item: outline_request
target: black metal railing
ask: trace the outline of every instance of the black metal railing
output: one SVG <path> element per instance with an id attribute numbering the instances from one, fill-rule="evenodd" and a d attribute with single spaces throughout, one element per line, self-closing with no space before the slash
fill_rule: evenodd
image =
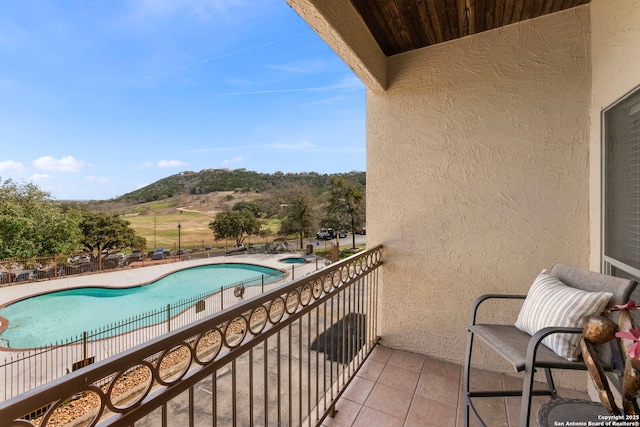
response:
<path id="1" fill-rule="evenodd" d="M 129 318 L 124 319 L 61 341 L 37 348 L 12 350 L 0 365 L 0 399 L 5 400 L 23 393 L 38 386 L 64 376 L 69 372 L 104 359 L 181 327 L 216 313 L 247 298 L 264 293 L 266 285 L 282 280 L 285 276 L 285 272 L 278 272 L 223 286 L 216 292 L 200 294 Z M 14 348 L 10 340 L 0 338 L 0 347 L 7 349 Z M 295 273 L 292 267 L 290 277 Z"/>
<path id="2" fill-rule="evenodd" d="M 288 425 L 318 426 L 335 407 L 335 403 L 377 343 L 377 314 L 378 268 L 381 264 L 381 246 L 358 254 L 189 325 L 170 332 L 149 342 L 73 372 L 63 378 L 37 388 L 0 404 L 0 425 L 58 425 L 62 424 L 110 426 L 183 425 L 249 426 Z"/>

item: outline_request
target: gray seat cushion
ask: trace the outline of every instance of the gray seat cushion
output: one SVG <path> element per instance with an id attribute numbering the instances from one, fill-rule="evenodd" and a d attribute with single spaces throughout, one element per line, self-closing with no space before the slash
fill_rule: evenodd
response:
<path id="1" fill-rule="evenodd" d="M 608 306 L 623 304 L 629 301 L 632 292 L 637 284 L 635 281 L 623 278 L 606 275 L 558 263 L 556 263 L 552 268 L 550 272 L 551 276 L 555 277 L 567 285 L 582 290 L 594 292 L 612 292 L 612 297 Z"/>
<path id="2" fill-rule="evenodd" d="M 515 370 L 519 372 L 525 369 L 527 347 L 531 336 L 512 325 L 478 324 L 469 327 L 469 331 L 473 333 L 514 366 Z M 543 344 L 540 344 L 536 356 L 535 367 L 547 367 L 565 369 L 586 369 L 582 360 L 572 362 L 557 355 L 551 350 Z"/>

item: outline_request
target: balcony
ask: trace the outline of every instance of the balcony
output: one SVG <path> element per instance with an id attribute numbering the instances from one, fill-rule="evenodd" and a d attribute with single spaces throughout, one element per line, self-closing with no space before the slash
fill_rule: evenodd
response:
<path id="1" fill-rule="evenodd" d="M 457 364 L 409 352 L 377 346 L 362 367 L 337 403 L 335 417 L 325 419 L 323 427 L 368 426 L 402 427 L 463 426 L 464 398 L 462 380 L 462 366 Z M 486 398 L 476 405 L 485 423 L 490 426 L 518 427 L 520 414 L 520 397 Z M 483 389 L 518 389 L 523 381 L 517 377 L 494 372 L 477 370 L 473 377 Z M 588 399 L 586 393 L 569 389 L 558 388 L 559 394 L 566 398 Z M 548 398 L 534 396 L 531 425 L 537 425 L 535 417 L 538 409 Z M 478 426 L 472 416 L 470 426 Z"/>
<path id="2" fill-rule="evenodd" d="M 72 425 L 125 426 L 215 425 L 224 426 L 298 425 L 303 426 L 459 426 L 463 424 L 462 368 L 458 364 L 380 345 L 377 331 L 379 266 L 383 263 L 381 246 L 334 264 L 120 354 L 77 371 L 0 404 L 0 421 L 13 420 L 27 426 L 58 425 L 74 421 Z M 488 398 L 479 403 L 479 411 L 489 426 L 518 426 L 519 398 Z M 511 388 L 520 380 L 509 375 L 479 370 L 474 377 L 482 387 Z M 560 395 L 586 399 L 585 393 L 560 389 Z M 533 415 L 546 399 L 535 398 Z"/>
<path id="3" fill-rule="evenodd" d="M 634 1 L 591 0 L 584 5 L 398 55 L 386 56 L 353 3 L 341 0 L 288 0 L 292 7 L 324 38 L 367 86 L 367 232 L 370 245 L 384 244 L 384 266 L 379 270 L 379 247 L 258 298 L 136 349 L 0 405 L 0 420 L 7 422 L 53 404 L 64 406 L 66 398 L 88 388 L 98 399 L 99 425 L 211 425 L 214 418 L 219 425 L 339 425 L 382 424 L 383 414 L 372 423 L 366 417 L 375 409 L 407 426 L 427 412 L 445 417 L 449 425 L 460 424 L 460 368 L 438 360 L 462 360 L 467 310 L 475 296 L 485 293 L 525 293 L 536 273 L 558 261 L 595 270 L 601 269 L 602 229 L 602 110 L 640 84 L 638 47 L 640 9 Z M 423 354 L 413 390 L 404 390 L 403 412 L 383 408 L 395 389 L 392 382 L 397 359 L 417 357 L 388 348 L 411 349 Z M 354 325 L 337 322 L 351 312 L 367 315 L 356 322 L 354 339 L 331 361 L 310 346 L 335 323 L 341 331 Z M 117 383 L 139 365 L 153 384 L 125 405 L 105 401 L 118 393 L 105 385 Z M 489 399 L 480 411 L 494 425 L 513 425 L 517 400 Z M 161 362 L 167 353 L 182 355 L 186 372 L 170 373 Z M 515 380 L 510 375 L 485 373 L 482 380 L 502 386 Z M 500 321 L 516 312 L 499 305 L 489 312 L 490 320 Z M 254 312 L 256 325 L 267 315 L 270 322 L 252 331 L 228 325 L 250 324 Z M 480 361 L 491 370 L 501 369 L 487 355 Z M 260 383 L 241 383 L 246 373 Z M 339 410 L 335 419 L 326 416 L 335 406 Z M 389 348 L 376 346 L 378 334 Z M 459 13 L 473 13 L 473 8 L 464 8 Z M 584 387 L 583 376 L 575 386 Z M 457 22 L 475 22 L 464 17 Z"/>
<path id="4" fill-rule="evenodd" d="M 321 425 L 378 341 L 377 328 L 378 268 L 382 263 L 380 246 L 358 254 L 252 298 L 109 358 L 80 369 L 52 382 L 0 403 L 0 425 L 115 425 L 288 425 Z"/>

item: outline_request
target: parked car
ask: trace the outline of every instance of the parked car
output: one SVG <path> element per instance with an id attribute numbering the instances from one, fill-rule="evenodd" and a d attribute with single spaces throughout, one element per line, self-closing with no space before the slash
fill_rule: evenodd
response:
<path id="1" fill-rule="evenodd" d="M 330 239 L 337 238 L 335 237 L 343 238 L 347 237 L 347 232 L 343 230 L 338 231 L 336 232 L 331 228 L 323 228 L 316 234 L 316 238 L 319 239 L 329 240 Z"/>
<path id="2" fill-rule="evenodd" d="M 0 284 L 6 284 L 10 282 L 15 282 L 16 275 L 13 273 L 9 274 L 8 272 L 0 272 Z"/>
<path id="3" fill-rule="evenodd" d="M 125 258 L 125 260 L 124 265 L 128 265 L 132 263 L 133 262 L 142 261 L 144 257 L 144 254 L 140 252 L 135 252 L 130 254 Z"/>
<path id="4" fill-rule="evenodd" d="M 35 270 L 35 275 L 36 279 L 43 279 L 47 278 L 48 279 L 65 275 L 64 264 L 58 264 L 57 266 L 53 266 L 45 269 L 39 269 Z"/>
<path id="5" fill-rule="evenodd" d="M 108 256 L 102 260 L 102 268 L 105 269 L 111 269 L 120 267 L 123 265 L 124 259 L 123 255 L 119 254 L 113 254 Z"/>
<path id="6" fill-rule="evenodd" d="M 329 240 L 335 237 L 335 236 L 334 232 L 332 228 L 323 228 L 316 234 L 316 238 L 320 240 L 324 239 L 325 240 Z"/>
<path id="7" fill-rule="evenodd" d="M 164 252 L 154 252 L 152 255 L 151 259 L 154 260 L 161 260 L 165 259 L 165 255 Z"/>
<path id="8" fill-rule="evenodd" d="M 36 274 L 34 270 L 26 270 L 19 273 L 15 276 L 15 281 L 18 282 L 28 281 L 35 280 L 36 276 Z"/>
<path id="9" fill-rule="evenodd" d="M 234 248 L 233 248 L 226 251 L 225 254 L 226 255 L 236 255 L 246 253 L 248 249 L 246 247 L 242 246 Z"/>

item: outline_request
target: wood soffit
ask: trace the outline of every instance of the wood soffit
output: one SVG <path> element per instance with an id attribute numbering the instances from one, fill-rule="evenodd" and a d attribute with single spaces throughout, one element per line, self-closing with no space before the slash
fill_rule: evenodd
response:
<path id="1" fill-rule="evenodd" d="M 389 56 L 497 28 L 503 26 L 587 4 L 591 0 L 350 0 L 362 18 L 385 55 Z"/>

